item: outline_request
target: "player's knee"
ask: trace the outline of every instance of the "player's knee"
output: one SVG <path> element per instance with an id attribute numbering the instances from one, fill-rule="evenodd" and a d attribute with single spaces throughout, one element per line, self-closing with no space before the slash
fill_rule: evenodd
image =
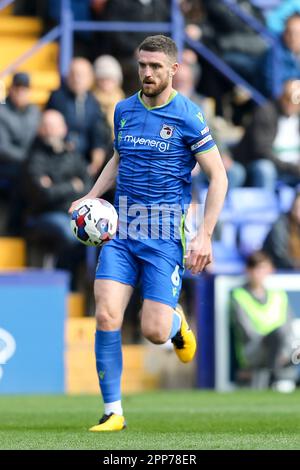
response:
<path id="1" fill-rule="evenodd" d="M 151 342 L 155 344 L 164 344 L 168 339 L 168 333 L 159 328 L 159 326 L 154 325 L 142 325 L 142 332 L 143 336 Z"/>
<path id="2" fill-rule="evenodd" d="M 112 311 L 108 309 L 102 308 L 97 308 L 95 318 L 96 316 L 96 323 L 97 329 L 105 331 L 110 331 L 119 329 L 120 327 L 118 316 L 117 314 Z"/>

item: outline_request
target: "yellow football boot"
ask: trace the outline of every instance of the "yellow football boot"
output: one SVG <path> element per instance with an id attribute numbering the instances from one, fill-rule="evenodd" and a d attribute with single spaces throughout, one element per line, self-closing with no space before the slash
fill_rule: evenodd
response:
<path id="1" fill-rule="evenodd" d="M 89 431 L 93 432 L 114 431 L 120 431 L 126 428 L 126 424 L 124 416 L 113 414 L 115 413 L 111 413 L 108 415 L 103 415 L 98 424 L 90 428 Z"/>
<path id="2" fill-rule="evenodd" d="M 189 326 L 185 317 L 182 307 L 178 304 L 175 310 L 180 316 L 182 320 L 180 329 L 176 335 L 172 339 L 173 346 L 176 353 L 178 357 L 183 363 L 187 363 L 191 361 L 194 357 L 196 351 L 197 345 L 195 336 L 193 332 Z"/>

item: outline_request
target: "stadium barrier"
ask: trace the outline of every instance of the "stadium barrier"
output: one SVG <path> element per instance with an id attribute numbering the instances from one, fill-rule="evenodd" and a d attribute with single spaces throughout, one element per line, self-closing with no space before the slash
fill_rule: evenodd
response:
<path id="1" fill-rule="evenodd" d="M 0 272 L 0 292 L 1 302 L 0 325 L 0 394 L 55 393 L 63 393 L 65 389 L 64 363 L 63 359 L 64 349 L 64 335 L 66 304 L 69 280 L 68 274 L 64 272 L 35 270 L 27 270 L 16 272 Z"/>

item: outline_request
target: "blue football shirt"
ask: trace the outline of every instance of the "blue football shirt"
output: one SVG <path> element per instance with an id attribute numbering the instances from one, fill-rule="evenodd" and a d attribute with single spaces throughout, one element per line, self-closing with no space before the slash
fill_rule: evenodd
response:
<path id="1" fill-rule="evenodd" d="M 147 107 L 142 100 L 140 92 L 118 103 L 115 110 L 114 120 L 115 134 L 115 147 L 120 157 L 115 204 L 118 211 L 120 196 L 126 197 L 128 207 L 136 205 L 149 209 L 154 206 L 158 205 L 179 206 L 183 214 L 191 199 L 191 172 L 196 163 L 195 154 L 209 152 L 215 145 L 200 108 L 190 100 L 174 90 L 168 102 L 161 106 L 153 107 Z"/>

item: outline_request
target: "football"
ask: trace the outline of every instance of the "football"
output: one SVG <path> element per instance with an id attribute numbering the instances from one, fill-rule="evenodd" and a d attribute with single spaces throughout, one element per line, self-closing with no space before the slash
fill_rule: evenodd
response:
<path id="1" fill-rule="evenodd" d="M 113 238 L 116 232 L 118 223 L 118 216 L 114 206 L 104 199 L 97 198 L 95 199 L 88 199 L 82 200 L 72 213 L 71 218 L 71 229 L 76 238 L 85 245 L 98 247 Z"/>

